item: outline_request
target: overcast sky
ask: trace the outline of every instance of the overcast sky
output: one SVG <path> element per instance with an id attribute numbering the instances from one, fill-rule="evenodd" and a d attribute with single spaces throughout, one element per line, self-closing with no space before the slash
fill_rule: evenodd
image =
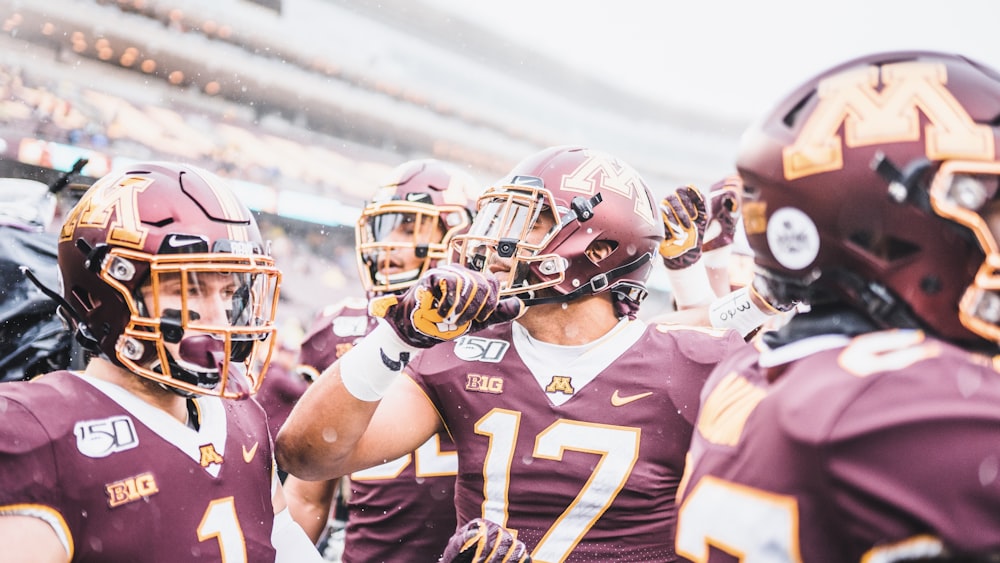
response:
<path id="1" fill-rule="evenodd" d="M 848 58 L 878 51 L 904 49 L 927 49 L 957 52 L 1000 69 L 1000 0 L 534 0 L 424 0 L 474 20 L 574 66 L 624 84 L 635 91 L 673 103 L 724 112 L 736 116 L 754 116 L 768 109 L 782 94 L 819 71 Z"/>

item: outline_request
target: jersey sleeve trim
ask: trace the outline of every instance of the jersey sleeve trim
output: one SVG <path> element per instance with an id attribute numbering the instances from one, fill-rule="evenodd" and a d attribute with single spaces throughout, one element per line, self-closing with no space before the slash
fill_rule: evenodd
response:
<path id="1" fill-rule="evenodd" d="M 51 526 L 68 555 L 68 560 L 73 560 L 75 547 L 70 529 L 60 513 L 51 507 L 35 504 L 13 504 L 15 505 L 0 506 L 0 515 L 9 516 L 13 515 L 34 517 L 42 520 Z"/>

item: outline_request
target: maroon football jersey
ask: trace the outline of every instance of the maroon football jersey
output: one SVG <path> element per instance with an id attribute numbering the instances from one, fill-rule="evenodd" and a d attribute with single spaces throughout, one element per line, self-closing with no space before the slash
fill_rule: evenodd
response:
<path id="1" fill-rule="evenodd" d="M 458 448 L 459 464 L 456 503 L 461 523 L 480 516 L 509 527 L 528 546 L 536 563 L 564 561 L 673 561 L 674 495 L 682 474 L 701 388 L 712 367 L 733 348 L 745 345 L 738 333 L 649 325 L 636 321 L 620 325 L 619 332 L 569 359 L 546 361 L 544 353 L 525 363 L 531 343 L 514 337 L 515 324 L 506 323 L 424 351 L 407 368 L 440 413 Z"/>
<path id="2" fill-rule="evenodd" d="M 368 315 L 367 301 L 357 298 L 347 298 L 336 304 L 328 306 L 317 314 L 304 339 L 299 354 L 299 371 L 315 379 L 327 368 L 354 346 L 354 344 L 376 327 L 376 319 Z"/>
<path id="3" fill-rule="evenodd" d="M 45 519 L 61 536 L 74 562 L 143 561 L 155 562 L 234 561 L 273 562 L 276 554 L 270 540 L 274 516 L 271 499 L 274 483 L 272 452 L 263 411 L 254 401 L 236 401 L 207 397 L 196 398 L 200 427 L 198 432 L 115 385 L 67 372 L 53 372 L 29 382 L 6 383 L 0 389 L 0 409 L 5 413 L 0 428 L 0 512 L 27 514 Z"/>
<path id="4" fill-rule="evenodd" d="M 915 331 L 885 331 L 854 337 L 827 335 L 800 341 L 775 350 L 744 350 L 721 364 L 706 384 L 679 511 L 677 553 L 693 561 L 796 561 L 821 562 L 893 561 L 922 554 L 933 555 L 944 546 L 959 552 L 1000 548 L 1000 377 L 989 358 L 974 355 Z"/>
<path id="5" fill-rule="evenodd" d="M 351 497 L 348 503 L 348 516 L 342 560 L 346 563 L 367 563 L 404 561 L 429 562 L 437 561 L 456 528 L 454 501 L 454 484 L 457 467 L 456 453 L 450 438 L 446 433 L 438 433 L 414 452 L 398 459 L 351 475 Z M 376 326 L 376 320 L 368 316 L 366 301 L 351 300 L 329 308 L 317 317 L 302 346 L 300 361 L 306 371 L 318 375 Z"/>

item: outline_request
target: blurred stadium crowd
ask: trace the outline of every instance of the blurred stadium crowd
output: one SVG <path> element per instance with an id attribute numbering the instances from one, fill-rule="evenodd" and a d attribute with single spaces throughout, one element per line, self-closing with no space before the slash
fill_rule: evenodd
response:
<path id="1" fill-rule="evenodd" d="M 265 136 L 249 122 L 237 124 L 238 120 L 223 113 L 212 114 L 193 108 L 146 106 L 69 81 L 60 82 L 15 66 L 0 65 L 0 134 L 3 140 L 3 158 L 13 165 L 7 168 L 7 175 L 31 175 L 30 166 L 17 167 L 14 163 L 66 172 L 79 157 L 89 159 L 76 186 L 80 186 L 135 158 L 181 158 L 211 169 L 238 182 L 246 194 L 258 194 L 252 207 L 261 212 L 260 220 L 281 259 L 291 289 L 285 295 L 289 339 L 301 336 L 300 319 L 306 323 L 316 303 L 294 298 L 332 293 L 360 293 L 353 250 L 353 223 L 357 208 L 323 196 L 324 205 L 338 207 L 338 213 L 326 214 L 322 224 L 296 218 L 294 207 L 285 205 L 286 216 L 278 214 L 277 195 L 297 193 L 301 197 L 340 186 L 315 175 L 318 167 L 292 167 L 292 159 L 274 161 L 281 152 L 311 152 L 322 162 L 332 162 L 337 155 L 319 156 L 317 144 L 296 143 L 290 139 Z M 356 168 L 354 178 L 368 178 L 372 186 L 385 171 L 386 164 L 339 158 L 352 164 L 339 169 Z M 60 213 L 75 204 L 74 189 L 60 196 Z"/>
<path id="2" fill-rule="evenodd" d="M 0 42 L 0 158 L 16 164 L 66 172 L 80 158 L 88 159 L 80 184 L 132 160 L 171 159 L 189 162 L 231 178 L 274 242 L 285 277 L 282 314 L 292 341 L 317 307 L 338 297 L 362 293 L 355 274 L 353 225 L 361 206 L 384 175 L 403 160 L 430 156 L 459 164 L 485 185 L 522 157 L 544 145 L 593 141 L 628 158 L 662 191 L 672 184 L 712 180 L 721 169 L 717 161 L 729 135 L 743 126 L 673 111 L 614 89 L 420 3 L 317 0 L 191 2 L 187 0 L 57 0 L 41 3 L 5 0 Z M 71 189 L 59 206 L 64 210 L 73 203 Z M 682 158 L 662 159 L 668 149 Z"/>

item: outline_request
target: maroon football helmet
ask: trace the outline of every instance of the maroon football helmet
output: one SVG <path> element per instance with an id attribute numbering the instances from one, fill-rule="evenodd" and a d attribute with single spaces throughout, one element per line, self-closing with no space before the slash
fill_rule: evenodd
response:
<path id="1" fill-rule="evenodd" d="M 849 303 L 883 327 L 922 327 L 951 340 L 973 342 L 981 338 L 1000 343 L 1000 247 L 997 242 L 998 180 L 1000 173 L 997 151 L 1000 120 L 1000 73 L 962 57 L 930 52 L 896 52 L 863 57 L 828 70 L 795 90 L 745 134 L 736 165 L 744 183 L 743 220 L 758 270 L 755 286 L 773 302 L 805 301 L 816 305 L 831 301 Z"/>
<path id="2" fill-rule="evenodd" d="M 83 343 L 112 362 L 187 396 L 195 393 L 243 399 L 257 390 L 272 354 L 275 328 L 274 322 L 280 277 L 251 213 L 221 179 L 201 169 L 172 163 L 141 163 L 99 179 L 68 214 L 59 235 L 58 260 L 67 310 L 63 315 L 74 324 Z M 203 295 L 211 287 L 213 301 Z"/>
<path id="3" fill-rule="evenodd" d="M 479 271 L 508 271 L 510 276 L 501 282 L 501 295 L 517 295 L 529 305 L 550 302 L 565 302 L 581 296 L 613 291 L 620 314 L 633 316 L 647 293 L 645 284 L 653 266 L 651 260 L 664 236 L 664 228 L 650 191 L 637 171 L 617 158 L 601 152 L 577 146 L 559 146 L 546 149 L 523 160 L 496 186 L 489 188 L 480 196 L 477 215 L 467 234 L 455 236 L 456 259 L 466 266 Z M 597 241 L 603 241 L 612 248 L 610 254 L 597 262 L 587 250 Z"/>
<path id="4" fill-rule="evenodd" d="M 469 227 L 474 210 L 475 196 L 478 192 L 470 175 L 433 158 L 408 161 L 395 168 L 387 181 L 380 186 L 369 204 L 363 209 L 356 226 L 357 260 L 361 280 L 370 297 L 381 293 L 401 291 L 413 285 L 423 272 L 447 258 L 450 238 Z M 412 252 L 419 260 L 415 268 L 403 267 Z"/>

